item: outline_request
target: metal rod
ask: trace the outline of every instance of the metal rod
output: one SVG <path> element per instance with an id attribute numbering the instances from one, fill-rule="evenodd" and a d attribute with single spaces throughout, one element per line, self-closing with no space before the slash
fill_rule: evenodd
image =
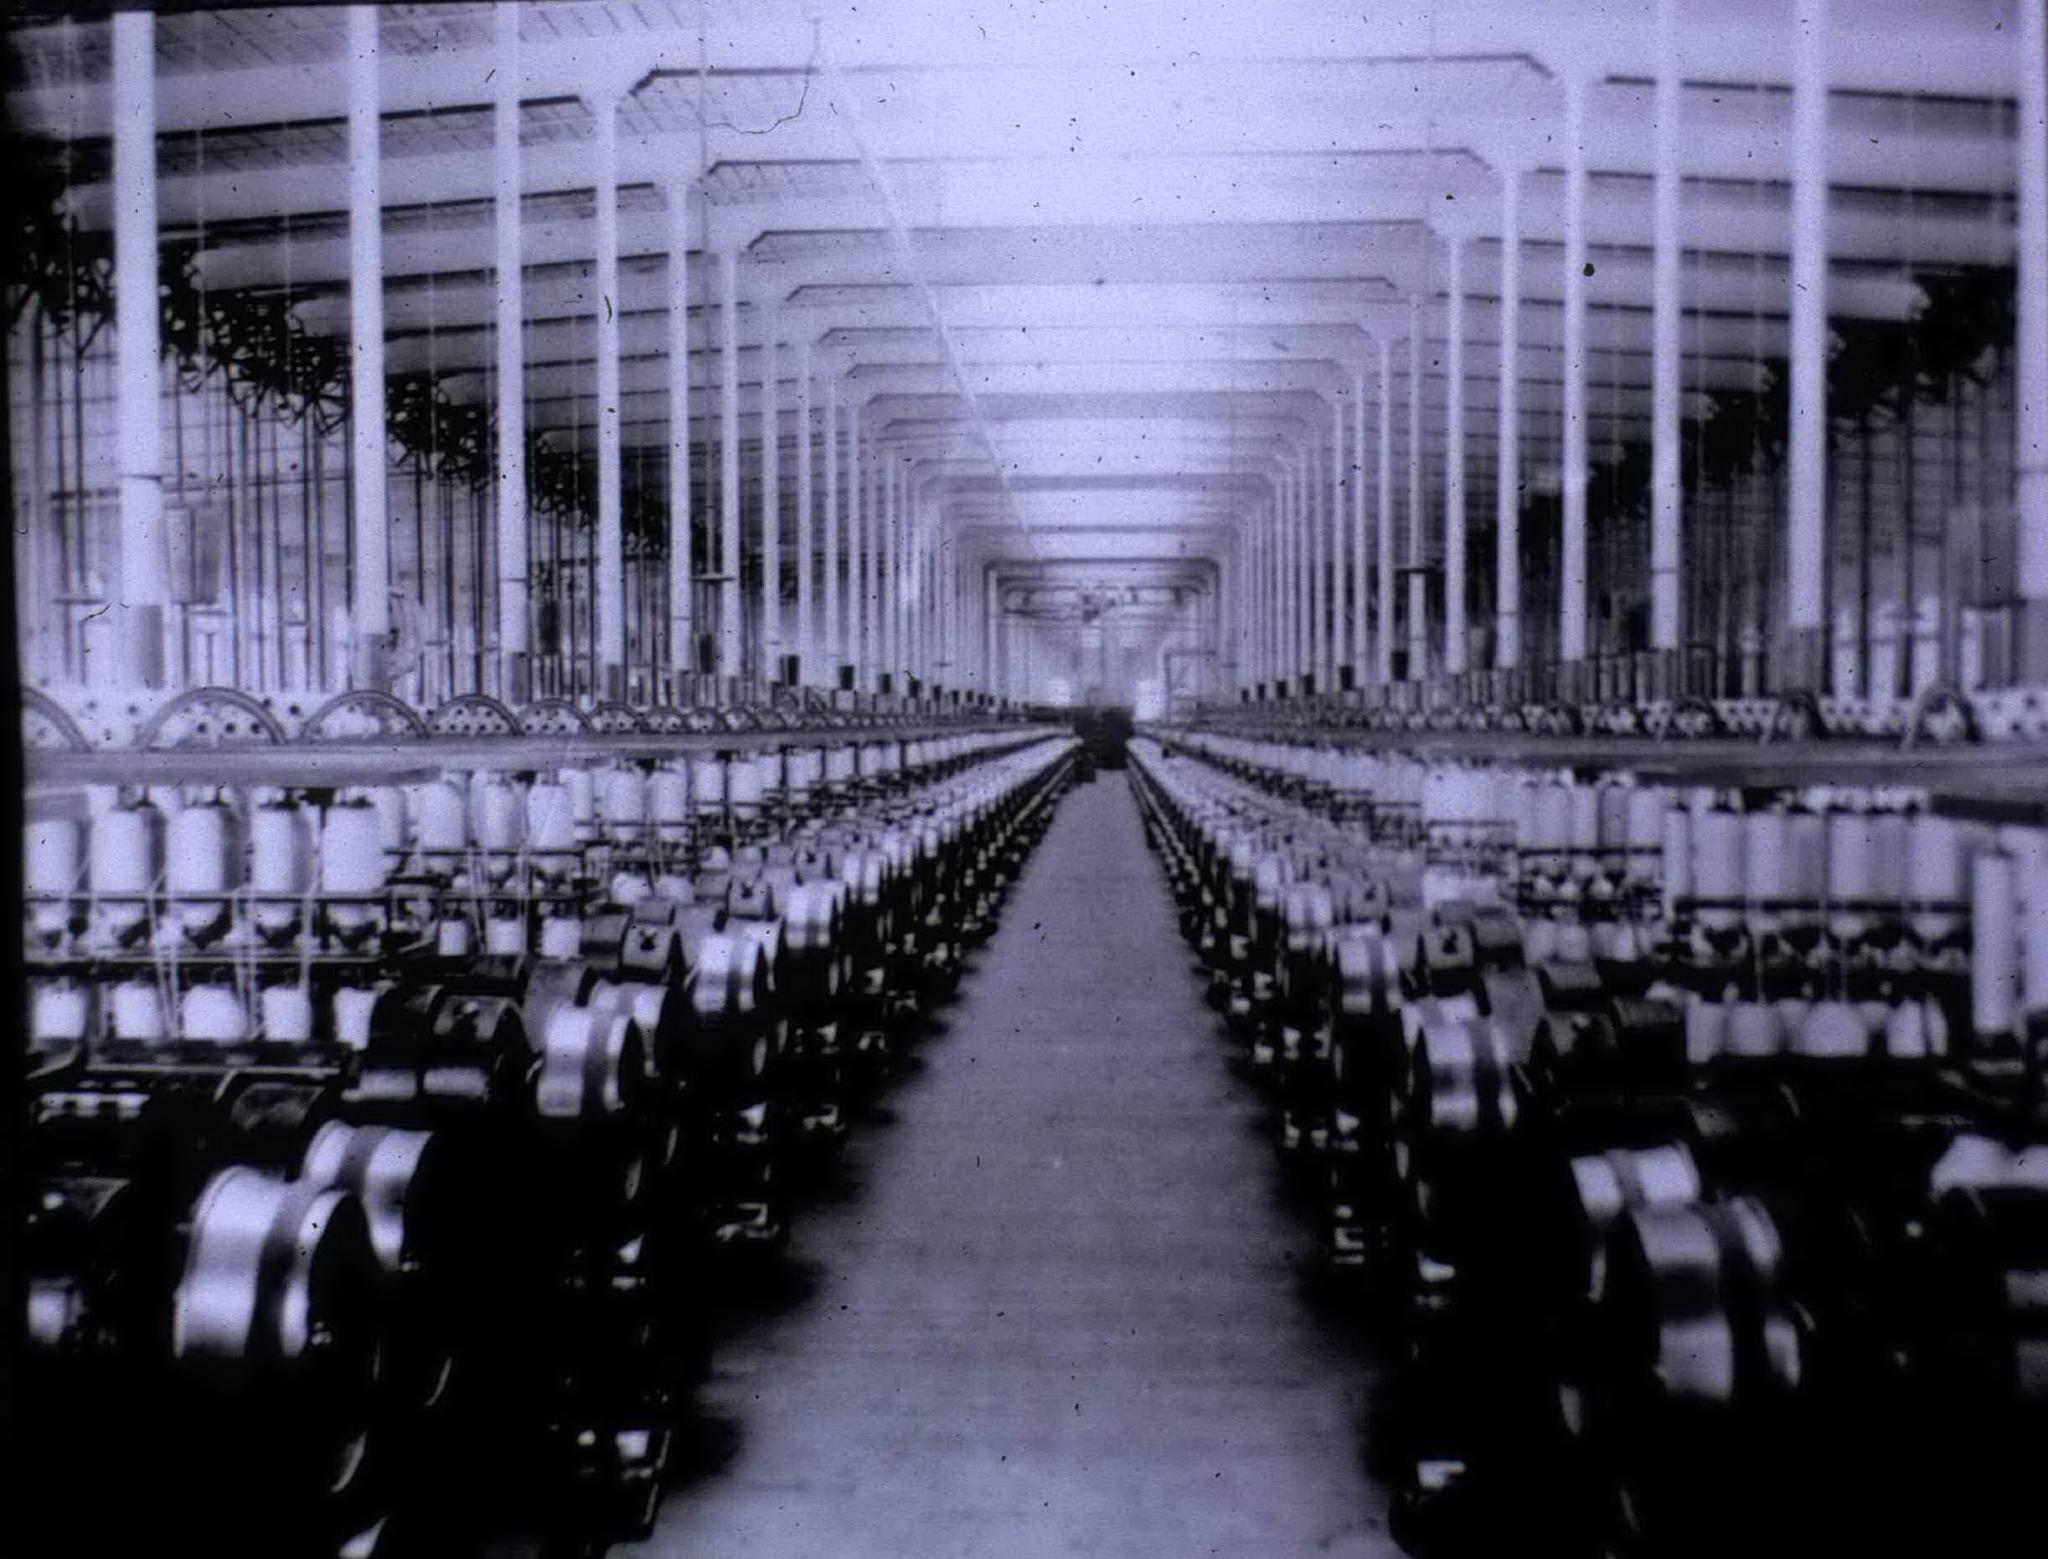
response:
<path id="1" fill-rule="evenodd" d="M 1564 135 L 1566 162 L 1564 216 L 1563 334 L 1562 511 L 1559 592 L 1559 654 L 1565 662 L 1579 662 L 1585 657 L 1588 639 L 1587 520 L 1589 465 L 1586 396 L 1586 220 L 1587 165 L 1584 130 L 1586 82 L 1575 73 L 1564 80 Z"/>
<path id="2" fill-rule="evenodd" d="M 690 425 L 690 360 L 688 262 L 689 230 L 689 185 L 679 179 L 666 190 L 670 222 L 670 242 L 666 260 L 667 303 L 666 322 L 669 411 L 668 442 L 668 569 L 669 671 L 676 680 L 695 672 L 695 570 Z"/>
<path id="3" fill-rule="evenodd" d="M 729 248 L 718 255 L 722 282 L 721 481 L 720 632 L 719 674 L 729 678 L 740 674 L 743 664 L 741 573 L 741 524 L 739 470 L 738 255 Z"/>
<path id="4" fill-rule="evenodd" d="M 1444 637 L 1443 670 L 1452 676 L 1465 672 L 1467 663 L 1466 603 L 1467 542 L 1464 353 L 1464 242 L 1460 235 L 1451 235 L 1447 242 L 1447 284 L 1446 417 L 1444 489 L 1445 514 Z"/>
<path id="5" fill-rule="evenodd" d="M 498 578 L 499 693 L 515 703 L 525 703 L 531 696 L 528 516 L 524 382 L 524 318 L 519 7 L 513 0 L 498 0 L 494 15 L 496 46 L 496 87 L 493 104 L 497 422 L 496 474 Z"/>
<path id="6" fill-rule="evenodd" d="M 1515 670 L 1521 662 L 1521 601 L 1519 523 L 1521 506 L 1519 463 L 1521 437 L 1519 400 L 1521 269 L 1520 244 L 1520 167 L 1511 164 L 1503 172 L 1498 374 L 1495 599 L 1496 622 L 1495 665 L 1500 670 Z"/>
<path id="7" fill-rule="evenodd" d="M 1680 466 L 1681 324 L 1680 266 L 1681 262 L 1679 141 L 1682 83 L 1677 57 L 1676 0 L 1659 0 L 1656 22 L 1657 68 L 1655 95 L 1655 173 L 1653 227 L 1653 366 L 1651 560 L 1651 646 L 1658 651 L 1676 650 L 1680 641 L 1682 487 Z"/>
<path id="8" fill-rule="evenodd" d="M 351 313 L 352 515 L 354 555 L 349 608 L 354 637 L 354 674 L 357 685 L 384 689 L 390 680 L 389 527 L 385 476 L 387 438 L 382 246 L 379 9 L 369 5 L 353 5 L 348 11 L 350 309 Z"/>

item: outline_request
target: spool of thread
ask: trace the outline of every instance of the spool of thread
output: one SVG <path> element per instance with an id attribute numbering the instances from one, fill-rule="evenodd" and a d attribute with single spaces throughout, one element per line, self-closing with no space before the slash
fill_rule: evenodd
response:
<path id="1" fill-rule="evenodd" d="M 203 984 L 190 987 L 181 999 L 179 1021 L 180 1037 L 189 1041 L 225 1044 L 240 1043 L 248 1038 L 247 1014 L 234 991 L 222 985 Z"/>
<path id="2" fill-rule="evenodd" d="M 1685 1003 L 1685 1041 L 1688 1064 L 1703 1065 L 1723 1053 L 1728 1048 L 1729 1016 L 1727 1008 L 1694 993 Z"/>
<path id="3" fill-rule="evenodd" d="M 1695 918 L 1708 930 L 1723 931 L 1735 928 L 1742 920 L 1741 904 L 1746 895 L 1745 818 L 1729 810 L 1717 808 L 1693 812 L 1691 820 L 1691 884 L 1701 906 Z"/>
<path id="4" fill-rule="evenodd" d="M 1908 1002 L 1890 1008 L 1883 1020 L 1884 1047 L 1887 1055 L 1895 1059 L 1907 1060 L 1927 1058 L 1935 1053 L 1932 1037 L 1928 1029 L 1924 1010 L 1918 1003 Z"/>
<path id="5" fill-rule="evenodd" d="M 648 879 L 644 874 L 622 870 L 613 876 L 610 887 L 612 901 L 622 906 L 629 907 L 650 897 L 652 890 Z"/>
<path id="6" fill-rule="evenodd" d="M 1878 893 L 1877 836 L 1873 818 L 1859 810 L 1838 809 L 1827 816 L 1827 896 L 1830 907 L 1830 930 L 1845 939 L 1862 935 L 1869 927 Z"/>
<path id="7" fill-rule="evenodd" d="M 24 831 L 24 885 L 29 902 L 29 920 L 35 934 L 43 941 L 53 945 L 64 937 L 70 922 L 73 900 L 83 884 L 83 828 L 74 820 L 58 818 L 27 821 Z"/>
<path id="8" fill-rule="evenodd" d="M 830 748 L 826 754 L 825 765 L 826 779 L 834 786 L 847 784 L 855 778 L 857 761 L 855 750 L 850 744 Z"/>
<path id="9" fill-rule="evenodd" d="M 360 804 L 340 804 L 327 808 L 322 820 L 319 855 L 319 880 L 322 892 L 338 895 L 376 894 L 385 886 L 386 864 L 381 842 L 381 829 L 377 814 L 371 806 Z"/>
<path id="10" fill-rule="evenodd" d="M 560 854 L 574 851 L 576 841 L 573 802 L 568 788 L 560 783 L 542 781 L 531 786 L 526 795 L 527 837 L 530 848 L 537 853 Z"/>
<path id="11" fill-rule="evenodd" d="M 309 1043 L 313 1036 L 313 1004 L 310 992 L 305 986 L 294 984 L 276 984 L 263 986 L 259 993 L 260 1018 L 263 1038 L 268 1042 L 298 1044 Z"/>
<path id="12" fill-rule="evenodd" d="M 154 806 L 140 804 L 112 809 L 92 821 L 89 839 L 89 873 L 91 890 L 97 895 L 143 895 L 149 893 L 161 866 L 163 816 Z"/>
<path id="13" fill-rule="evenodd" d="M 646 778 L 638 768 L 620 767 L 604 774 L 602 800 L 606 829 L 613 839 L 622 842 L 636 842 L 644 836 L 647 819 L 648 801 Z"/>
<path id="14" fill-rule="evenodd" d="M 303 809 L 285 802 L 258 807 L 250 815 L 250 886 L 258 895 L 294 897 L 304 894 L 311 884 L 313 845 L 310 823 Z"/>
<path id="15" fill-rule="evenodd" d="M 469 841 L 466 799 L 462 790 L 450 781 L 425 782 L 412 788 L 412 800 L 415 842 L 420 851 L 430 854 L 452 854 L 466 851 Z"/>
<path id="16" fill-rule="evenodd" d="M 1813 1005 L 1800 1025 L 1790 1030 L 1792 1053 L 1814 1058 L 1845 1059 L 1866 1056 L 1870 1047 L 1870 1031 L 1864 1015 L 1857 1005 L 1842 1001 L 1823 1001 Z"/>
<path id="17" fill-rule="evenodd" d="M 1911 930 L 1925 943 L 1935 945 L 1961 930 L 1960 910 L 1966 896 L 1962 829 L 1954 820 L 1932 813 L 1921 813 L 1911 819 L 1908 831 L 1907 895 Z"/>
<path id="18" fill-rule="evenodd" d="M 655 823 L 657 837 L 665 842 L 680 843 L 688 838 L 690 817 L 688 777 L 685 771 L 664 767 L 654 772 L 649 783 L 649 807 Z"/>
<path id="19" fill-rule="evenodd" d="M 1743 872 L 1752 926 L 1761 931 L 1774 929 L 1778 926 L 1791 891 L 1793 865 L 1789 853 L 1789 824 L 1784 814 L 1775 810 L 1747 814 L 1742 820 Z"/>
<path id="20" fill-rule="evenodd" d="M 31 1043 L 38 1047 L 83 1042 L 90 1032 L 94 988 L 68 979 L 36 983 L 30 1014 Z"/>
<path id="21" fill-rule="evenodd" d="M 1692 813 L 1676 805 L 1667 808 L 1663 815 L 1660 865 L 1662 882 L 1664 916 L 1668 921 L 1677 918 L 1677 900 L 1690 898 L 1694 891 L 1693 871 Z"/>
<path id="22" fill-rule="evenodd" d="M 467 915 L 454 915 L 439 919 L 436 929 L 437 952 L 440 956 L 454 958 L 467 957 L 472 949 L 474 932 Z"/>
<path id="23" fill-rule="evenodd" d="M 1626 791 L 1626 812 L 1624 827 L 1628 856 L 1627 871 L 1632 880 L 1645 883 L 1654 881 L 1663 855 L 1669 794 L 1660 786 L 1638 786 Z"/>
<path id="24" fill-rule="evenodd" d="M 167 893 L 174 899 L 217 898 L 232 891 L 238 884 L 239 851 L 235 850 L 232 818 L 225 807 L 210 803 L 191 806 L 168 819 L 165 830 L 165 877 Z"/>
<path id="25" fill-rule="evenodd" d="M 78 892 L 82 883 L 83 831 L 78 821 L 66 818 L 45 818 L 27 821 L 24 826 L 24 885 L 29 895 L 70 896 Z"/>
<path id="26" fill-rule="evenodd" d="M 727 798 L 727 764 L 719 757 L 698 755 L 690 759 L 690 786 L 694 806 L 700 814 L 723 814 Z"/>
<path id="27" fill-rule="evenodd" d="M 582 842 L 593 841 L 597 834 L 596 819 L 595 776 L 586 768 L 572 767 L 563 771 L 562 780 L 569 794 L 576 839 Z"/>
<path id="28" fill-rule="evenodd" d="M 280 801 L 257 807 L 249 816 L 250 844 L 250 886 L 257 899 L 251 915 L 259 932 L 270 938 L 286 936 L 297 928 L 300 918 L 300 904 L 311 885 L 313 874 L 313 839 L 311 825 L 305 809 Z"/>
<path id="29" fill-rule="evenodd" d="M 1572 801 L 1565 787 L 1554 783 L 1545 783 L 1537 787 L 1533 810 L 1535 829 L 1535 850 L 1546 856 L 1553 856 L 1568 850 L 1572 825 Z"/>
<path id="30" fill-rule="evenodd" d="M 1630 806 L 1634 791 L 1632 787 L 1609 781 L 1593 789 L 1596 806 L 1596 830 L 1603 870 L 1618 874 L 1627 867 L 1626 853 L 1630 845 Z"/>
<path id="31" fill-rule="evenodd" d="M 524 952 L 526 943 L 526 925 L 522 918 L 498 916 L 487 920 L 485 930 L 486 952 L 491 955 L 501 957 L 514 957 Z"/>
<path id="32" fill-rule="evenodd" d="M 1909 820 L 1902 812 L 1888 809 L 1865 814 L 1865 825 L 1872 842 L 1872 896 L 1878 907 L 1876 912 L 1881 918 L 1896 919 L 1907 891 L 1908 859 L 1910 832 Z"/>
<path id="33" fill-rule="evenodd" d="M 361 1050 L 367 1047 L 369 1041 L 371 1018 L 380 994 L 376 989 L 344 987 L 336 991 L 333 1000 L 334 1033 L 338 1042 L 352 1049 Z"/>
<path id="34" fill-rule="evenodd" d="M 1972 1029 L 1981 1038 L 2012 1036 L 2016 1032 L 2020 991 L 2020 964 L 2018 948 L 2018 881 L 2012 857 L 1989 851 L 1978 854 L 1971 868 L 1972 947 L 1971 962 Z"/>
<path id="35" fill-rule="evenodd" d="M 136 980 L 114 984 L 109 994 L 110 1016 L 112 1033 L 117 1039 L 145 1042 L 161 1041 L 165 1035 L 164 1013 L 158 988 L 154 982 Z"/>
<path id="36" fill-rule="evenodd" d="M 734 813 L 750 816 L 758 812 L 763 803 L 765 793 L 764 778 L 758 758 L 742 757 L 734 760 L 727 769 L 728 798 Z"/>
<path id="37" fill-rule="evenodd" d="M 478 843 L 485 851 L 507 855 L 517 852 L 525 841 L 526 807 L 516 788 L 503 778 L 491 778 L 477 789 L 475 800 Z M 510 862 L 498 866 L 497 870 L 509 870 Z"/>
<path id="38" fill-rule="evenodd" d="M 1724 1038 L 1724 1053 L 1745 1058 L 1769 1057 L 1780 1053 L 1782 1026 L 1779 1015 L 1771 1006 L 1760 1002 L 1743 1001 L 1727 1005 Z"/>
<path id="39" fill-rule="evenodd" d="M 1819 921 L 1821 901 L 1827 886 L 1827 824 L 1824 814 L 1801 808 L 1784 814 L 1785 853 L 1788 864 L 1784 921 L 1787 927 L 1811 927 Z"/>
<path id="40" fill-rule="evenodd" d="M 2005 843 L 2015 865 L 2021 959 L 2020 995 L 2022 1012 L 2028 1018 L 2048 1012 L 2048 828 L 2014 828 L 2006 831 Z"/>
<path id="41" fill-rule="evenodd" d="M 552 959 L 573 959 L 580 953 L 582 927 L 580 921 L 572 917 L 550 916 L 542 921 L 540 939 L 540 957 Z"/>
<path id="42" fill-rule="evenodd" d="M 1591 931 L 1587 924 L 1574 920 L 1554 923 L 1556 927 L 1553 957 L 1557 961 L 1581 964 L 1591 961 L 1593 954 Z"/>

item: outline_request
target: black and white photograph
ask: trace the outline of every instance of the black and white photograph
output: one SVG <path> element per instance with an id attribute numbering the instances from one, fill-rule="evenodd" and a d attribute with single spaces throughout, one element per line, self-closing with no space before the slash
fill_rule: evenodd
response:
<path id="1" fill-rule="evenodd" d="M 17 944 L 0 937 L 19 1050 L 5 1071 L 1 1552 L 37 1559 L 1955 1559 L 2038 1551 L 2048 1450 L 2048 0 L 463 0 L 415 4 L 5 0 L 0 24 L 0 315 L 18 773 Z"/>

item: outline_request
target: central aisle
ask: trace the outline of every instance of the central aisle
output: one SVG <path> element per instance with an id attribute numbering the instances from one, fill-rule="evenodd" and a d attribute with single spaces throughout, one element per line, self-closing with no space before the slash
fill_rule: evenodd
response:
<path id="1" fill-rule="evenodd" d="M 731 1422 L 738 1444 L 730 1462 L 669 1499 L 652 1541 L 614 1552 L 675 1559 L 1164 1559 L 1169 1556 L 1393 1555 L 1382 1496 L 1361 1465 L 1366 1365 L 1298 1293 L 1312 1242 L 1275 1200 L 1276 1165 L 1253 1127 L 1250 1094 L 1230 1076 L 1124 776 L 1113 772 L 1068 794 L 940 1035 L 923 1047 L 926 1069 L 889 1094 L 896 1124 L 859 1128 L 849 1168 L 859 1190 L 799 1217 L 793 1257 L 816 1274 L 816 1292 L 722 1343 L 704 1406 Z"/>

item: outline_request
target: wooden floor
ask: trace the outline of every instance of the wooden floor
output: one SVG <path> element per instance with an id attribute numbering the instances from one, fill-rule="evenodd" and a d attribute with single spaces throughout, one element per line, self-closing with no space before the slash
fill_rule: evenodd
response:
<path id="1" fill-rule="evenodd" d="M 1279 1169 L 1256 1125 L 1252 1095 L 1227 1072 L 1217 1020 L 1206 1007 L 1123 774 L 1111 772 L 1069 795 L 919 1071 L 888 1095 L 890 1121 L 859 1131 L 842 1192 L 799 1219 L 790 1290 L 725 1336 L 702 1405 L 709 1424 L 650 1541 L 614 1552 L 671 1559 L 1030 1559 L 1392 1555 L 1383 1494 L 1365 1472 L 1370 1363 L 1312 1290 L 1313 1242 L 1304 1223 L 1278 1202 Z"/>

